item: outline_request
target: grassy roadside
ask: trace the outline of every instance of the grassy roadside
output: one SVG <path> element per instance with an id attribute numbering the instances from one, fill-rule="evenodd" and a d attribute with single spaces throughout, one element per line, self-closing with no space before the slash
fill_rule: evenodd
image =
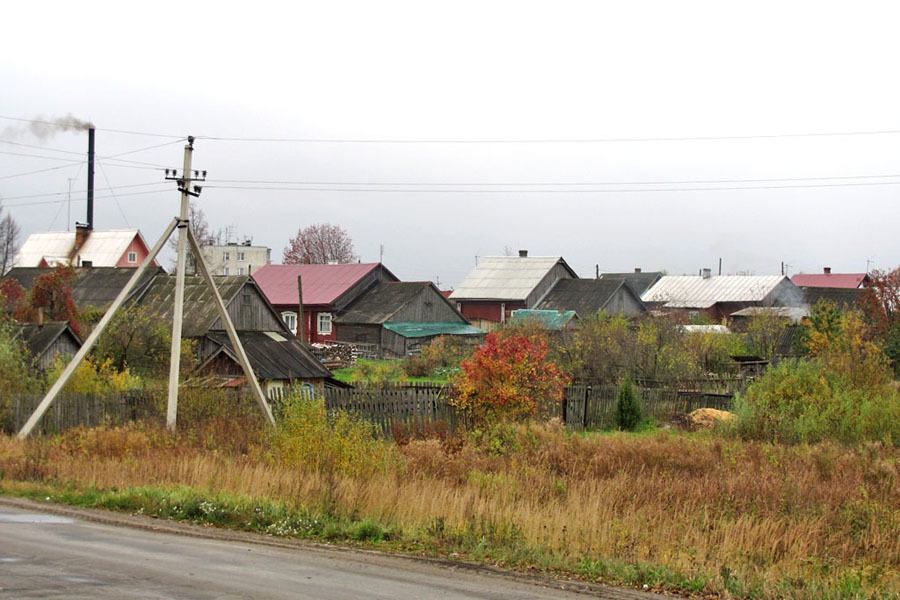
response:
<path id="1" fill-rule="evenodd" d="M 467 437 L 415 440 L 402 447 L 360 436 L 352 421 L 330 423 L 324 428 L 314 412 L 302 412 L 275 435 L 232 419 L 201 428 L 185 428 L 177 435 L 142 426 L 76 431 L 23 443 L 0 437 L 0 493 L 188 521 L 263 533 L 492 564 L 517 570 L 708 597 L 773 598 L 892 598 L 900 593 L 900 496 L 897 451 L 876 445 L 853 448 L 829 444 L 788 446 L 740 441 L 715 434 L 686 436 L 667 432 L 572 436 L 556 425 L 506 426 Z"/>

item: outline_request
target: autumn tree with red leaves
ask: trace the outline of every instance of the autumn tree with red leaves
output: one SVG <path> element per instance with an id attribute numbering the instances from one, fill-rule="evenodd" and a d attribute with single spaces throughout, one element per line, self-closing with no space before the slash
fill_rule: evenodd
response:
<path id="1" fill-rule="evenodd" d="M 338 226 L 326 223 L 313 225 L 299 229 L 297 234 L 283 250 L 283 264 L 309 264 L 348 263 L 356 260 L 352 241 L 345 230 Z"/>
<path id="2" fill-rule="evenodd" d="M 82 334 L 81 316 L 74 301 L 72 287 L 72 282 L 75 276 L 75 270 L 70 266 L 59 265 L 50 271 L 37 276 L 34 280 L 30 294 L 14 279 L 7 279 L 0 282 L 0 292 L 6 303 L 6 310 L 10 312 L 15 320 L 25 322 L 37 322 L 38 310 L 42 310 L 44 320 L 67 321 L 78 335 Z"/>
<path id="3" fill-rule="evenodd" d="M 549 347 L 543 339 L 519 334 L 513 332 L 506 334 L 489 334 L 485 342 L 472 357 L 461 364 L 462 371 L 456 379 L 457 393 L 453 401 L 454 405 L 468 412 L 481 422 L 492 422 L 525 418 L 535 415 L 542 402 L 558 403 L 562 400 L 565 386 L 569 383 L 569 376 L 548 358 Z"/>
<path id="4" fill-rule="evenodd" d="M 900 266 L 890 271 L 876 270 L 869 273 L 870 285 L 866 289 L 859 303 L 880 344 L 891 363 L 895 373 L 900 373 Z"/>

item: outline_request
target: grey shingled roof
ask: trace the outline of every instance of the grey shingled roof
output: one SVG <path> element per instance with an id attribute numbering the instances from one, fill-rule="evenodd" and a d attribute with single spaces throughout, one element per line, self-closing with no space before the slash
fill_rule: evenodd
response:
<path id="1" fill-rule="evenodd" d="M 628 282 L 639 297 L 650 288 L 663 276 L 663 272 L 641 272 L 605 273 L 600 273 L 600 279 L 609 280 L 624 280 Z"/>
<path id="2" fill-rule="evenodd" d="M 561 279 L 535 308 L 542 310 L 574 311 L 582 318 L 595 314 L 601 309 L 605 308 L 607 304 L 620 290 L 624 293 L 632 295 L 637 302 L 641 304 L 640 297 L 628 285 L 624 279 Z"/>
<path id="3" fill-rule="evenodd" d="M 273 333 L 240 331 L 238 336 L 245 351 L 256 376 L 261 379 L 276 380 L 329 378 L 332 374 L 297 339 Z M 210 332 L 207 337 L 220 344 L 225 352 L 236 361 L 236 356 L 226 332 Z"/>
<path id="4" fill-rule="evenodd" d="M 415 299 L 426 288 L 430 286 L 430 282 L 386 282 L 378 285 L 364 294 L 336 319 L 336 323 L 375 324 L 385 323 L 399 310 L 405 305 Z M 435 293 L 440 294 L 436 289 Z"/>
<path id="5" fill-rule="evenodd" d="M 184 337 L 199 337 L 205 335 L 213 325 L 218 317 L 214 296 L 200 276 L 185 276 L 185 283 L 182 333 Z M 147 309 L 149 313 L 161 322 L 171 327 L 175 292 L 175 275 L 160 275 L 155 277 L 147 290 L 139 299 L 139 304 Z M 213 276 L 216 286 L 226 306 L 248 282 L 251 276 Z"/>

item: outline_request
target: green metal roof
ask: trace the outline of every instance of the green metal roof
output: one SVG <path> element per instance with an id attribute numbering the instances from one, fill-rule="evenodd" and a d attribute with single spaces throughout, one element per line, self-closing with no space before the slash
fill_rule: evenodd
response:
<path id="1" fill-rule="evenodd" d="M 385 323 L 383 327 L 406 338 L 412 338 L 427 337 L 439 335 L 482 335 L 486 333 L 481 329 L 465 323 L 455 322 L 394 322 L 390 323 Z"/>
<path id="2" fill-rule="evenodd" d="M 511 322 L 520 322 L 528 320 L 533 320 L 540 324 L 544 329 L 557 331 L 564 329 L 571 320 L 576 317 L 576 312 L 572 310 L 561 312 L 554 310 L 543 310 L 521 309 L 516 311 L 511 318 Z"/>

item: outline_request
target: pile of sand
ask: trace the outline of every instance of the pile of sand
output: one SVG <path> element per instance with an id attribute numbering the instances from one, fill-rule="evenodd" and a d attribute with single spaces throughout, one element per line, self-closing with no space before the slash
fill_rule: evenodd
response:
<path id="1" fill-rule="evenodd" d="M 729 422 L 735 420 L 735 415 L 731 412 L 708 408 L 702 408 L 691 412 L 686 416 L 692 430 L 703 430 L 712 429 L 720 422 Z"/>

